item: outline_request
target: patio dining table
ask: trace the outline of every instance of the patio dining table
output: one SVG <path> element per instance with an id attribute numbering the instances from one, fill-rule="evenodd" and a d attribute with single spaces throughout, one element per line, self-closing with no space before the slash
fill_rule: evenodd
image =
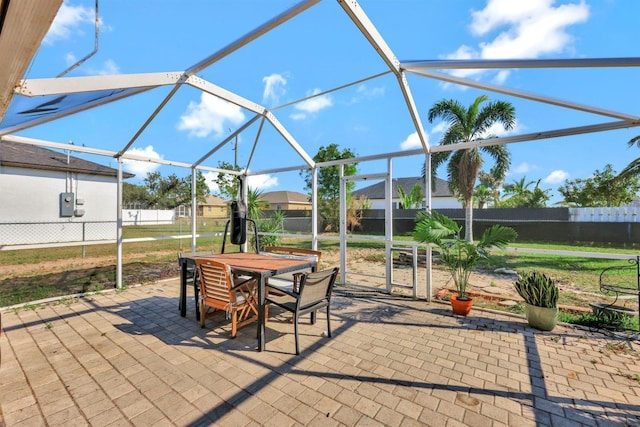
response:
<path id="1" fill-rule="evenodd" d="M 241 253 L 229 253 L 198 256 L 186 254 L 182 255 L 179 306 L 182 318 L 186 315 L 186 302 L 187 272 L 189 263 L 194 264 L 196 258 L 212 259 L 229 265 L 233 274 L 254 277 L 258 282 L 258 330 L 257 334 L 258 344 L 258 351 L 263 351 L 265 347 L 265 288 L 266 278 L 308 268 L 314 271 L 317 267 L 317 261 L 316 257 L 276 254 L 263 252 L 257 253 L 239 252 Z M 196 286 L 195 291 L 196 302 L 198 297 Z"/>

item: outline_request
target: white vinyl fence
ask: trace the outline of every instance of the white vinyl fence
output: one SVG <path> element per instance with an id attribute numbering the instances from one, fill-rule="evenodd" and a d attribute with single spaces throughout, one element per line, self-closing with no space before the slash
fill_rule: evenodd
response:
<path id="1" fill-rule="evenodd" d="M 124 226 L 131 225 L 142 225 L 165 224 L 173 224 L 175 220 L 175 210 L 157 210 L 135 209 L 123 209 L 122 213 L 123 223 Z"/>
<path id="2" fill-rule="evenodd" d="M 569 220 L 572 222 L 640 222 L 640 207 L 614 207 L 592 208 L 569 208 Z"/>

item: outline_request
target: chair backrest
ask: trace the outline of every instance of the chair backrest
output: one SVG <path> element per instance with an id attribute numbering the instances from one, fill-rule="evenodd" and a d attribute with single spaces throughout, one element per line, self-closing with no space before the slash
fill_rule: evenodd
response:
<path id="1" fill-rule="evenodd" d="M 213 260 L 204 258 L 195 258 L 196 264 L 200 277 L 200 291 L 203 297 L 207 300 L 207 304 L 215 301 L 220 303 L 219 307 L 224 308 L 230 303 L 236 303 L 236 292 L 231 292 L 232 284 L 232 278 L 230 266 L 226 264 Z"/>
<path id="2" fill-rule="evenodd" d="M 318 303 L 322 301 L 330 301 L 332 289 L 337 278 L 338 269 L 336 266 L 335 268 L 325 270 L 317 272 L 309 273 L 303 275 L 300 283 L 298 303 L 299 308 L 304 308 Z"/>
<path id="3" fill-rule="evenodd" d="M 264 252 L 268 252 L 278 254 L 294 255 L 303 256 L 316 256 L 317 265 L 316 269 L 319 270 L 321 263 L 322 252 L 314 250 L 293 247 L 273 246 L 268 246 L 264 248 Z"/>

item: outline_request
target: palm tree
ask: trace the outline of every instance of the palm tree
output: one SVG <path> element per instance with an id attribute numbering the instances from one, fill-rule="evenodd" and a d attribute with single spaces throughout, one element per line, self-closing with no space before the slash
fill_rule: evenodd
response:
<path id="1" fill-rule="evenodd" d="M 483 209 L 486 204 L 492 199 L 492 195 L 491 190 L 483 185 L 479 185 L 475 187 L 474 193 L 474 197 L 477 202 L 479 209 Z"/>
<path id="2" fill-rule="evenodd" d="M 546 202 L 550 199 L 549 192 L 552 191 L 548 189 L 542 190 L 539 186 L 541 180 L 535 181 L 526 181 L 526 177 L 524 177 L 519 180 L 514 180 L 512 184 L 505 185 L 504 189 L 505 195 L 511 195 L 507 199 L 502 202 L 504 207 L 519 208 L 537 208 L 546 207 Z M 535 187 L 530 191 L 529 186 L 535 183 Z"/>
<path id="3" fill-rule="evenodd" d="M 260 219 L 262 216 L 262 210 L 270 208 L 270 204 L 265 200 L 262 199 L 263 192 L 257 189 L 253 189 L 249 186 L 247 193 L 247 217 L 254 219 Z"/>
<path id="4" fill-rule="evenodd" d="M 530 192 L 529 187 L 533 184 L 538 185 L 540 181 L 536 184 L 536 181 L 526 181 L 526 176 L 524 176 L 519 180 L 515 180 L 510 184 L 505 184 L 504 189 L 505 194 L 510 194 L 513 196 L 522 196 L 529 192 Z"/>
<path id="5" fill-rule="evenodd" d="M 500 122 L 506 131 L 512 129 L 515 124 L 515 109 L 510 103 L 502 101 L 491 102 L 480 108 L 481 104 L 489 99 L 487 95 L 480 95 L 467 109 L 458 101 L 451 99 L 445 99 L 438 102 L 428 111 L 428 122 L 440 117 L 449 123 L 449 127 L 440 140 L 440 145 L 447 145 L 475 141 L 495 137 L 487 134 L 492 125 Z M 472 202 L 476 180 L 483 163 L 481 152 L 491 155 L 495 162 L 495 172 L 497 177 L 504 177 L 510 165 L 510 155 L 508 149 L 502 145 L 496 145 L 459 149 L 454 151 L 438 152 L 432 156 L 432 171 L 436 171 L 440 165 L 451 157 L 447 165 L 449 187 L 454 194 L 458 194 L 464 199 L 465 213 L 465 240 L 473 242 L 472 222 L 473 218 L 473 206 Z"/>
<path id="6" fill-rule="evenodd" d="M 634 176 L 640 176 L 640 158 L 637 158 L 628 164 L 618 175 L 618 177 L 623 178 Z M 631 147 L 637 145 L 640 149 L 640 135 L 628 140 L 628 146 Z"/>
<path id="7" fill-rule="evenodd" d="M 477 243 L 467 241 L 459 238 L 461 228 L 453 219 L 435 211 L 429 212 L 419 211 L 416 216 L 416 225 L 413 232 L 414 239 L 419 242 L 433 244 L 439 251 L 438 257 L 451 275 L 458 294 L 458 299 L 467 299 L 466 291 L 470 274 L 477 263 L 488 258 L 488 250 L 493 247 L 502 249 L 517 238 L 517 233 L 512 228 L 496 224 L 486 229 Z"/>
<path id="8" fill-rule="evenodd" d="M 418 208 L 421 204 L 424 198 L 422 188 L 419 183 L 416 183 L 408 194 L 405 192 L 402 186 L 398 185 L 397 188 L 398 196 L 400 200 L 400 209 L 411 209 Z"/>

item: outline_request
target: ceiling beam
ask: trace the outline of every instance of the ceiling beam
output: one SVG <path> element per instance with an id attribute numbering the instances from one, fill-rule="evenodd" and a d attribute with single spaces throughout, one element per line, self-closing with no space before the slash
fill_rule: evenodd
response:
<path id="1" fill-rule="evenodd" d="M 51 25 L 61 5 L 64 0 L 24 0 L 16 1 L 2 0 L 2 8 L 6 10 L 0 33 L 0 56 L 2 64 L 0 68 L 0 121 L 3 118 L 14 95 L 14 88 L 23 77 L 40 45 Z"/>

